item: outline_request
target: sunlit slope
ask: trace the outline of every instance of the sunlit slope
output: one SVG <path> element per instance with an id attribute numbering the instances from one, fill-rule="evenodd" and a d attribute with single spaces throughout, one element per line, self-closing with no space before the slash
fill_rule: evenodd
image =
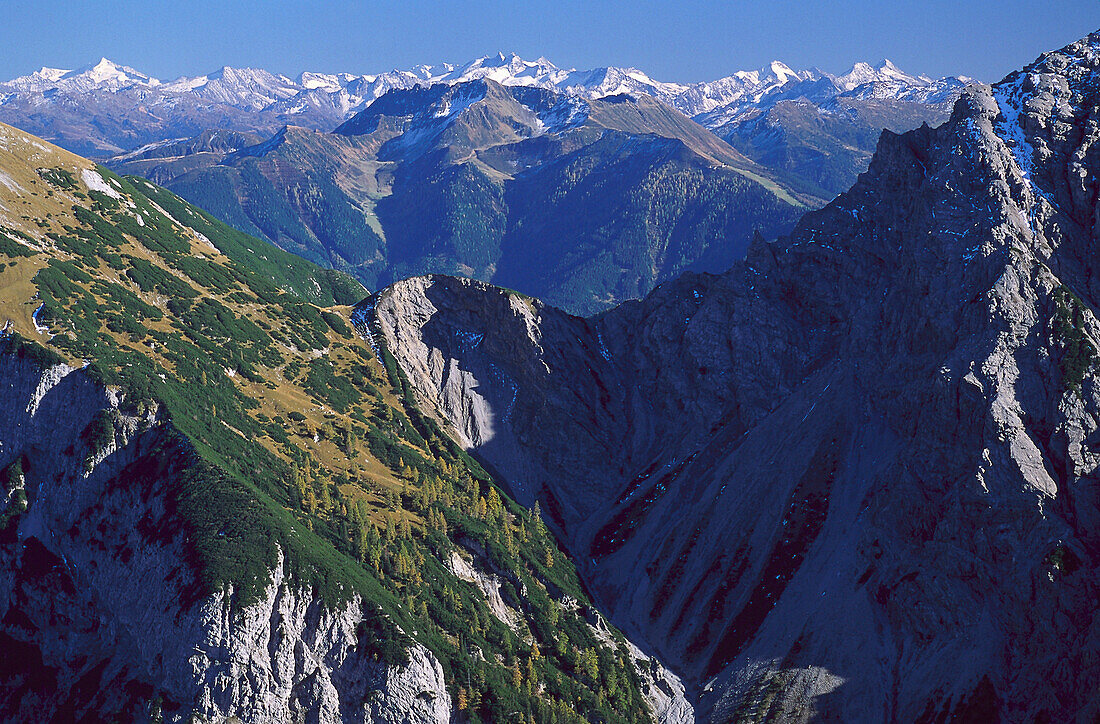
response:
<path id="1" fill-rule="evenodd" d="M 509 711 L 564 721 L 635 721 L 648 717 L 632 655 L 619 634 L 599 634 L 585 619 L 587 602 L 573 568 L 539 520 L 498 491 L 490 477 L 416 408 L 403 377 L 353 306 L 369 294 L 358 283 L 234 230 L 144 179 L 124 178 L 7 126 L 0 126 L 0 353 L 33 358 L 45 367 L 66 362 L 114 391 L 117 407 L 103 411 L 70 450 L 90 468 L 116 435 L 121 416 L 152 418 L 164 434 L 146 459 L 172 464 L 170 511 L 186 536 L 194 581 L 180 607 L 227 589 L 242 607 L 262 594 L 281 558 L 292 585 L 314 593 L 330 606 L 356 595 L 376 605 L 381 615 L 364 623 L 365 644 L 378 660 L 400 662 L 410 637 L 428 646 L 443 663 L 452 696 L 473 719 L 497 720 Z M 492 604 L 468 571 L 491 568 L 504 586 Z M 4 512 L 4 529 L 19 530 L 20 510 Z"/>

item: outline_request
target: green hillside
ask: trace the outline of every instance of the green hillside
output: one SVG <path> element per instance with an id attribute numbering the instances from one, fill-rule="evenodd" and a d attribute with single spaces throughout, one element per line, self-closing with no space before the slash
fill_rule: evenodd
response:
<path id="1" fill-rule="evenodd" d="M 603 643 L 583 618 L 587 601 L 574 569 L 537 516 L 517 505 L 415 405 L 410 390 L 385 349 L 375 351 L 351 323 L 354 305 L 368 293 L 346 274 L 323 269 L 239 232 L 144 179 L 123 177 L 1 125 L 0 168 L 9 184 L 0 184 L 0 208 L 21 210 L 0 229 L 0 320 L 6 320 L 0 353 L 34 358 L 44 365 L 64 360 L 120 393 L 124 410 L 163 409 L 166 431 L 154 456 L 168 467 L 175 518 L 186 533 L 196 582 L 191 602 L 232 586 L 235 606 L 246 606 L 268 583 L 281 550 L 293 585 L 315 590 L 332 606 L 357 594 L 377 604 L 377 615 L 362 625 L 361 642 L 378 660 L 402 661 L 409 636 L 425 644 L 443 662 L 450 691 L 470 721 L 502 721 L 513 712 L 535 721 L 632 722 L 648 718 L 626 645 Z M 501 596 L 516 618 L 508 622 L 492 611 L 481 589 L 461 579 L 447 561 L 464 555 L 503 578 Z M 90 456 L 109 438 L 114 413 L 104 412 L 81 436 Z M 141 485 L 148 475 L 134 470 L 132 485 Z"/>

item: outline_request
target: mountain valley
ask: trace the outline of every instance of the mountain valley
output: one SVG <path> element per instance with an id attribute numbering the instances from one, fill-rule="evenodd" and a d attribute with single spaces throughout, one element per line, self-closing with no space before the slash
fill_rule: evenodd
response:
<path id="1" fill-rule="evenodd" d="M 886 60 L 876 66 L 860 63 L 839 77 L 815 69 L 796 71 L 779 62 L 710 82 L 683 84 L 656 81 L 637 69 L 561 70 L 549 62 L 499 54 L 458 66 L 444 65 L 370 76 L 303 74 L 296 80 L 262 70 L 225 68 L 217 73 L 165 82 L 106 60 L 76 72 L 47 69 L 0 85 L 0 118 L 78 151 L 103 156 L 116 172 L 145 176 L 211 212 L 225 222 L 325 266 L 349 272 L 372 289 L 420 273 L 451 273 L 511 287 L 577 313 L 595 313 L 646 293 L 685 270 L 721 272 L 742 256 L 755 230 L 770 238 L 789 231 L 805 208 L 818 208 L 853 182 L 866 165 L 882 128 L 899 131 L 944 120 L 967 78 L 931 79 L 904 73 Z"/>
<path id="2" fill-rule="evenodd" d="M 329 134 L 291 127 L 260 143 L 223 154 L 181 154 L 171 145 L 112 164 L 115 169 L 152 178 L 230 223 L 324 265 L 346 270 L 372 288 L 429 271 L 470 276 L 521 290 L 578 312 L 595 312 L 647 292 L 655 285 L 689 268 L 725 269 L 744 253 L 755 229 L 772 236 L 789 229 L 807 206 L 821 203 L 817 198 L 791 193 L 769 173 L 681 114 L 645 96 L 587 101 L 538 89 L 502 86 L 490 80 L 391 92 Z"/>

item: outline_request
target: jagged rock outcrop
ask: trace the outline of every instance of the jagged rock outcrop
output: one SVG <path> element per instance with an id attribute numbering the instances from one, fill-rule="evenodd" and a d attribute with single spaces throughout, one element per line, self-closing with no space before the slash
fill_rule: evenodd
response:
<path id="1" fill-rule="evenodd" d="M 281 561 L 259 599 L 244 604 L 232 590 L 203 596 L 191 563 L 188 538 L 174 514 L 173 483 L 187 470 L 189 453 L 153 405 L 130 405 L 122 394 L 102 389 L 83 372 L 4 352 L 0 357 L 0 466 L 6 482 L 0 552 L 0 710 L 5 718 L 18 721 L 100 719 L 114 715 L 132 721 L 448 723 L 452 705 L 438 660 L 418 643 L 408 651 L 408 662 L 388 664 L 365 653 L 359 626 L 372 605 L 357 598 L 341 606 L 330 606 L 286 576 Z"/>
<path id="2" fill-rule="evenodd" d="M 746 260 L 722 276 L 688 275 L 600 316 L 586 320 L 475 282 L 430 276 L 397 284 L 374 299 L 377 328 L 422 397 L 452 423 L 458 438 L 502 474 L 522 502 L 538 499 L 578 560 L 584 578 L 614 623 L 695 684 L 703 719 L 719 722 L 766 715 L 788 720 L 1088 720 L 1100 714 L 1100 630 L 1094 621 L 1100 530 L 1100 387 L 1094 374 L 1100 331 L 1097 274 L 1100 82 L 1100 34 L 1094 34 L 989 87 L 968 87 L 944 126 L 882 136 L 869 170 L 852 189 L 772 245 L 756 239 Z"/>

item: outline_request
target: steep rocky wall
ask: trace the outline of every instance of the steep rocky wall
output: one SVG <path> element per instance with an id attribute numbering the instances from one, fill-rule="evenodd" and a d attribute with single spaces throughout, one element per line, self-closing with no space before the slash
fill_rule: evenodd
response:
<path id="1" fill-rule="evenodd" d="M 389 666 L 361 652 L 358 627 L 370 604 L 357 599 L 335 610 L 288 581 L 280 563 L 260 600 L 242 608 L 231 590 L 202 598 L 183 531 L 174 515 L 172 492 L 192 453 L 178 441 L 155 407 L 130 405 L 122 396 L 100 389 L 83 372 L 59 365 L 44 370 L 32 359 L 4 353 L 0 361 L 0 470 L 18 469 L 13 486 L 25 490 L 25 511 L 19 495 L 8 492 L 5 517 L 12 516 L 0 538 L 0 709 L 7 718 L 21 721 L 116 716 L 131 720 L 274 722 L 448 722 L 452 708 L 439 662 L 421 645 L 410 649 L 408 664 Z"/>
<path id="2" fill-rule="evenodd" d="M 867 174 L 828 208 L 806 216 L 792 236 L 773 245 L 757 240 L 744 263 L 722 276 L 686 276 L 598 318 L 584 320 L 477 283 L 434 277 L 400 283 L 379 296 L 375 313 L 384 338 L 423 397 L 453 424 L 460 439 L 505 476 L 521 500 L 537 499 L 562 532 L 596 598 L 615 623 L 690 679 L 702 694 L 702 713 L 714 721 L 769 715 L 797 721 L 819 716 L 851 720 L 1088 718 L 1098 713 L 1096 595 L 1100 389 L 1094 376 L 1100 337 L 1095 259 L 1097 216 L 1099 35 L 1052 54 L 993 88 L 969 88 L 943 127 L 883 136 Z"/>

